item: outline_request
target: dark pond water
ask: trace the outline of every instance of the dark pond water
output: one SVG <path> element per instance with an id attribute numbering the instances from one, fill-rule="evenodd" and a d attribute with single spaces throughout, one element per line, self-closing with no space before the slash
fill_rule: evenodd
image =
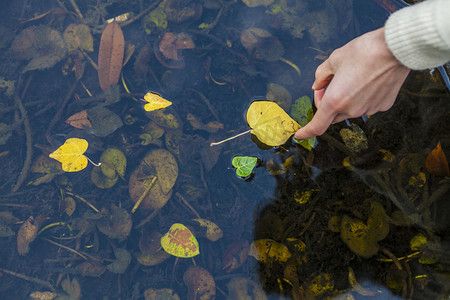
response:
<path id="1" fill-rule="evenodd" d="M 361 34 L 384 25 L 391 1 L 284 0 L 248 2 L 264 6 L 250 7 L 240 0 L 92 1 L 2 1 L 0 33 L 0 237 L 0 299 L 43 299 L 43 291 L 61 299 L 446 299 L 450 296 L 449 263 L 449 184 L 443 156 L 450 154 L 450 95 L 438 71 L 411 72 L 392 109 L 366 119 L 356 119 L 334 125 L 308 150 L 288 139 L 281 147 L 267 147 L 248 134 L 210 148 L 210 144 L 248 130 L 246 111 L 255 98 L 276 101 L 289 115 L 298 98 L 311 97 L 315 69 L 334 49 Z M 95 163 L 102 162 L 101 167 L 86 163 L 79 143 L 65 150 L 63 157 L 82 170 L 66 173 L 49 155 L 70 138 L 84 139 L 89 146 L 85 155 Z M 258 157 L 257 166 L 248 178 L 239 178 L 231 163 L 234 156 Z M 142 99 L 149 90 L 174 103 L 162 111 L 145 112 Z M 111 25 L 105 30 L 105 21 L 125 13 L 132 13 L 120 26 Z M 440 142 L 443 152 L 432 167 L 430 153 Z M 181 243 L 187 258 L 167 254 Z M 174 224 L 184 224 L 189 230 L 169 231 Z M 188 241 L 190 233 L 197 242 Z"/>

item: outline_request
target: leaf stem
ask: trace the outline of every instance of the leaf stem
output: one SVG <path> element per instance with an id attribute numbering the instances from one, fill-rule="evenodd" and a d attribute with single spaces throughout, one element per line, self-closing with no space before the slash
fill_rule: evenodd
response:
<path id="1" fill-rule="evenodd" d="M 228 138 L 221 141 L 217 142 L 210 143 L 211 148 L 213 146 L 214 146 L 218 145 L 233 139 L 239 137 L 243 135 L 251 132 L 251 129 L 250 129 L 246 131 L 238 134 L 234 136 Z"/>
<path id="2" fill-rule="evenodd" d="M 143 200 L 146 196 L 153 185 L 157 178 L 157 176 L 154 176 L 152 180 L 148 186 L 147 186 L 142 194 L 138 200 L 135 204 L 131 211 L 131 213 L 134 213 L 140 205 Z"/>

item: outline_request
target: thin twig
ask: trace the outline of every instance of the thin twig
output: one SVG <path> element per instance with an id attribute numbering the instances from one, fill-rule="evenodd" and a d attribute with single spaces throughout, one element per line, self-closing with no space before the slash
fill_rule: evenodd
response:
<path id="1" fill-rule="evenodd" d="M 36 278 L 32 277 L 22 274 L 12 271 L 6 269 L 0 268 L 0 272 L 2 272 L 22 279 L 28 281 L 33 282 L 46 287 L 53 291 L 55 291 L 55 288 L 49 282 Z"/>
<path id="2" fill-rule="evenodd" d="M 26 94 L 27 91 L 33 77 L 32 74 L 28 79 L 28 80 L 21 96 L 18 95 L 18 93 L 15 93 L 14 98 L 15 102 L 18 107 L 24 122 L 24 126 L 26 138 L 26 156 L 23 167 L 15 185 L 12 189 L 10 193 L 15 193 L 20 188 L 27 176 L 31 165 L 32 153 L 32 142 L 31 127 L 28 116 L 27 112 L 22 102 L 22 100 Z"/>
<path id="3" fill-rule="evenodd" d="M 71 248 L 56 242 L 45 238 L 40 238 L 52 244 L 67 250 L 77 255 L 86 260 L 88 260 L 88 258 L 84 255 L 77 251 Z"/>
<path id="4" fill-rule="evenodd" d="M 61 106 L 51 121 L 47 130 L 45 134 L 47 141 L 53 146 L 53 142 L 51 138 L 51 132 L 56 123 L 58 122 L 61 117 L 64 110 L 68 102 L 75 90 L 78 84 L 79 80 L 76 80 L 66 95 L 66 96 L 61 105 Z"/>

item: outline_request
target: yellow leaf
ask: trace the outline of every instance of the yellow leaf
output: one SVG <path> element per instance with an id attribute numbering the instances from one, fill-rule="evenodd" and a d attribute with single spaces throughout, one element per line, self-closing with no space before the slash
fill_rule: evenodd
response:
<path id="1" fill-rule="evenodd" d="M 82 154 L 87 150 L 88 146 L 88 142 L 86 140 L 77 138 L 68 138 L 65 143 L 52 153 L 48 156 L 62 163 L 62 169 L 66 172 L 75 172 L 83 170 L 87 165 L 88 161 L 86 156 Z"/>
<path id="2" fill-rule="evenodd" d="M 149 92 L 144 96 L 144 100 L 149 103 L 146 103 L 143 110 L 148 111 L 152 111 L 168 107 L 169 106 L 173 103 L 163 98 L 158 94 L 153 92 Z"/>
<path id="3" fill-rule="evenodd" d="M 273 240 L 269 239 L 260 239 L 252 242 L 250 248 L 248 256 L 252 256 L 263 263 L 274 262 L 284 263 L 292 256 L 290 252 L 286 246 Z"/>
<path id="4" fill-rule="evenodd" d="M 275 102 L 269 101 L 254 101 L 250 106 L 247 112 L 247 121 L 250 127 L 252 128 L 251 133 L 255 135 L 263 143 L 269 146 L 279 146 L 285 143 L 301 126 L 294 120 L 279 106 Z"/>
<path id="5" fill-rule="evenodd" d="M 197 240 L 190 230 L 187 227 L 180 223 L 174 223 L 169 230 L 165 235 L 161 237 L 161 245 L 164 250 L 168 253 L 174 256 L 179 257 L 186 258 L 193 257 L 199 254 L 199 245 Z"/>

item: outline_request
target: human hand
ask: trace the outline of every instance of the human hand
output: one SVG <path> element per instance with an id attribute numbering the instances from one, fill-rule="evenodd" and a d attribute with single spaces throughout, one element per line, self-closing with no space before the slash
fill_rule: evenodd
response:
<path id="1" fill-rule="evenodd" d="M 314 100 L 317 110 L 313 118 L 310 122 L 295 133 L 295 139 L 308 139 L 323 134 L 330 125 L 350 118 L 354 118 L 366 115 L 372 115 L 380 111 L 386 111 L 393 105 L 399 90 L 410 70 L 399 62 L 393 55 L 387 47 L 384 36 L 384 27 L 360 36 L 333 52 L 317 69 L 315 75 L 315 81 L 313 85 L 314 95 Z"/>

